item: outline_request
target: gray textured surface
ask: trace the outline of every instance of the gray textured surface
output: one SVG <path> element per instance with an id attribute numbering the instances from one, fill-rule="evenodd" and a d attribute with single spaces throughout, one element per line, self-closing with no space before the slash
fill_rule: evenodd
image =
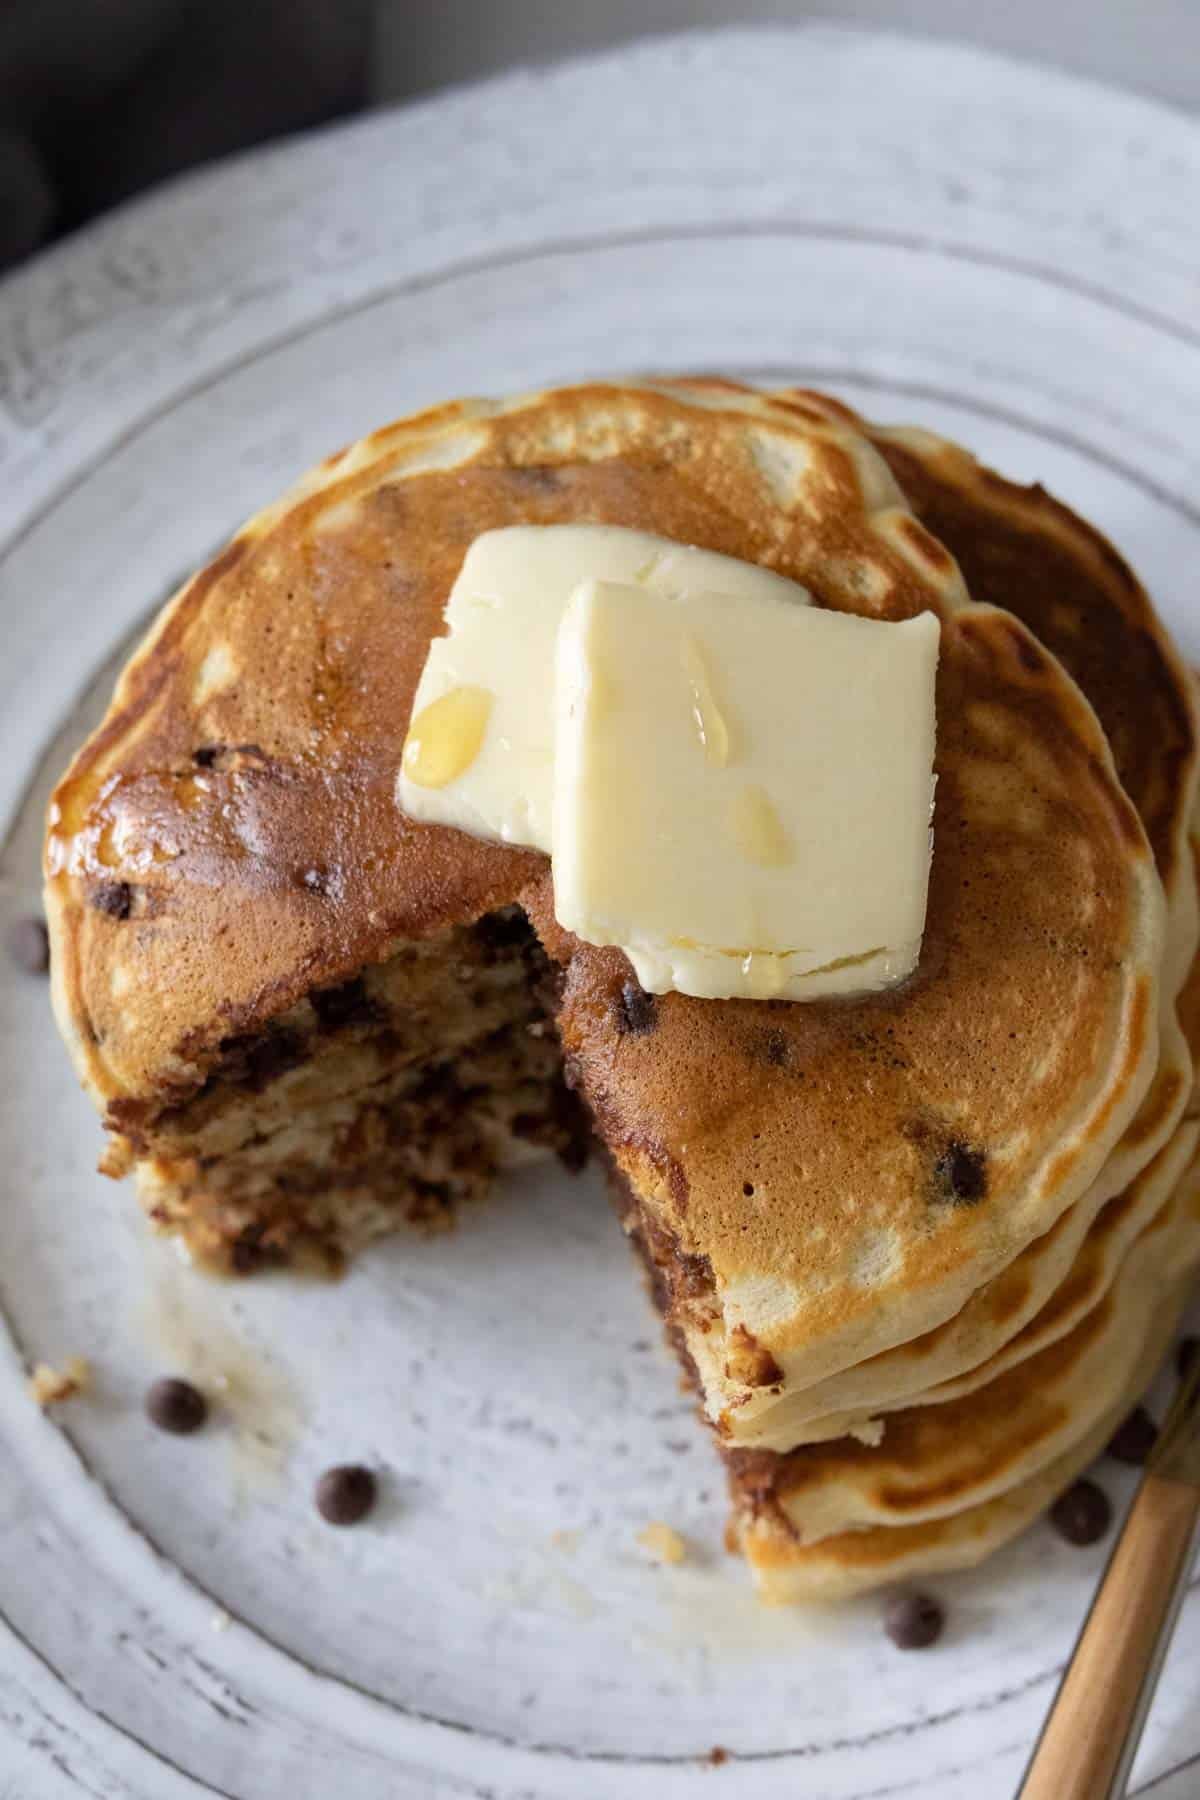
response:
<path id="1" fill-rule="evenodd" d="M 373 91 L 377 100 L 388 100 L 497 72 L 518 63 L 539 62 L 648 35 L 705 25 L 826 19 L 943 36 L 1025 57 L 1142 91 L 1187 107 L 1200 108 L 1200 6 L 1193 0 L 1011 0 L 1004 6 L 979 5 L 978 0 L 804 0 L 606 0 L 592 6 L 540 0 L 379 0 Z"/>

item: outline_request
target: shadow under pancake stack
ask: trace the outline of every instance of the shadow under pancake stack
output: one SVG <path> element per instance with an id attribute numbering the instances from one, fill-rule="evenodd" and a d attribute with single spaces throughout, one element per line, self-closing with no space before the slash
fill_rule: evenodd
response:
<path id="1" fill-rule="evenodd" d="M 500 403 L 462 402 L 401 422 L 328 459 L 182 588 L 125 670 L 107 716 L 55 791 L 46 850 L 54 1000 L 62 1034 L 109 1131 L 104 1168 L 134 1175 L 148 1216 L 202 1259 L 234 1273 L 313 1259 L 335 1266 L 385 1230 L 445 1224 L 516 1157 L 554 1151 L 572 1168 L 595 1149 L 729 1472 L 735 1536 L 767 1598 L 816 1600 L 978 1560 L 1053 1504 L 1111 1436 L 1165 1353 L 1200 1258 L 1200 1167 L 1192 1062 L 1200 1047 L 1196 850 L 1196 718 L 1192 684 L 1140 584 L 1103 537 L 1040 489 L 1015 486 L 928 432 L 877 428 L 822 395 L 677 380 L 581 386 Z M 766 566 L 802 584 L 821 607 L 897 622 L 931 610 L 940 619 L 934 853 L 920 966 L 896 989 L 802 1004 L 645 994 L 621 951 L 584 944 L 557 925 L 547 858 L 406 817 L 393 796 L 413 695 L 463 556 L 477 535 L 508 524 L 627 526 Z"/>

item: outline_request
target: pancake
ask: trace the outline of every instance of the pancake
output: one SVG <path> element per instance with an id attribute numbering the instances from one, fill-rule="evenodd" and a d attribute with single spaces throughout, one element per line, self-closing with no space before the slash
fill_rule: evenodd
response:
<path id="1" fill-rule="evenodd" d="M 1129 1392 L 1157 1311 L 1181 1273 L 1200 1261 L 1200 1236 L 1180 1194 L 1141 1234 L 1104 1298 L 1065 1337 L 960 1399 L 890 1414 L 881 1444 L 868 1446 L 854 1440 L 801 1448 L 771 1459 L 770 1494 L 774 1505 L 803 1542 L 871 1526 L 908 1524 L 949 1516 L 1021 1484 L 1064 1453 Z"/>
<path id="2" fill-rule="evenodd" d="M 1131 1244 L 1165 1207 L 1196 1152 L 1197 1126 L 1182 1123 L 1154 1158 L 1122 1193 L 1107 1202 L 1071 1257 L 1066 1257 L 1067 1242 L 1054 1243 L 1054 1261 L 1066 1260 L 1066 1272 L 1049 1297 L 1019 1330 L 983 1361 L 967 1367 L 962 1373 L 887 1403 L 813 1417 L 798 1427 L 795 1444 L 820 1443 L 850 1435 L 874 1442 L 886 1435 L 887 1421 L 899 1408 L 937 1404 L 967 1395 L 1066 1336 L 1106 1295 Z M 985 1289 L 993 1304 L 1000 1306 L 1008 1271 Z M 1012 1284 L 1028 1279 L 1021 1267 L 1030 1251 L 1010 1265 Z M 1061 1240 L 1062 1228 L 1080 1210 L 1077 1205 L 1048 1236 Z M 860 1369 L 864 1391 L 871 1386 L 871 1363 Z M 964 1311 L 978 1310 L 974 1299 Z M 959 1325 L 961 1314 L 949 1325 Z"/>
<path id="3" fill-rule="evenodd" d="M 463 933 L 517 905 L 537 928 L 536 973 L 562 1040 L 568 1081 L 636 1190 L 646 1231 L 671 1262 L 674 1310 L 715 1414 L 739 1415 L 938 1324 L 1089 1191 L 1146 1094 L 1156 1068 L 1164 906 L 1152 852 L 1090 706 L 1061 667 L 1011 615 L 969 602 L 954 560 L 912 517 L 883 459 L 845 423 L 802 401 L 785 408 L 742 389 L 645 384 L 589 387 L 442 408 L 380 432 L 330 461 L 250 526 L 173 601 L 122 677 L 110 712 L 54 794 L 46 852 L 56 1011 L 78 1067 L 115 1137 L 110 1168 L 140 1163 L 164 1226 L 230 1246 L 286 1259 L 307 1234 L 339 1237 L 321 1188 L 343 1167 L 358 1241 L 364 1204 L 376 1231 L 398 1221 L 421 1174 L 403 1162 L 421 1107 L 465 1048 L 482 1055 L 495 1032 L 528 1030 L 527 984 L 515 983 L 512 1016 L 468 1044 L 442 1032 L 441 1012 L 413 1019 L 397 963 L 455 967 Z M 818 604 L 875 617 L 942 616 L 935 850 L 922 966 L 905 987 L 859 1000 L 793 1006 L 638 997 L 621 953 L 583 946 L 556 927 L 546 860 L 404 818 L 391 799 L 413 691 L 466 546 L 491 526 L 580 520 L 634 526 L 766 565 L 806 585 Z M 361 1051 L 388 1100 L 378 1120 L 355 1085 L 291 1161 L 295 1087 L 321 1087 Z M 349 1024 L 328 997 L 362 982 L 374 1007 Z M 406 1182 L 404 1206 L 383 1204 L 390 1182 Z"/>
<path id="4" fill-rule="evenodd" d="M 1189 1295 L 1180 1287 L 1155 1329 L 1155 1336 L 1126 1395 L 1105 1413 L 1074 1447 L 1021 1485 L 948 1517 L 902 1526 L 849 1531 L 803 1545 L 767 1508 L 757 1511 L 750 1502 L 738 1508 L 731 1534 L 749 1563 L 760 1598 L 770 1604 L 828 1603 L 922 1576 L 975 1567 L 1035 1523 L 1079 1474 L 1099 1456 L 1160 1361 Z"/>
<path id="5" fill-rule="evenodd" d="M 1200 1251 L 1200 1167 L 1193 1161 L 1159 1227 L 1161 1276 L 1155 1281 L 1143 1270 L 1153 1300 L 1145 1306 L 1145 1331 L 1138 1342 L 1126 1383 L 1114 1401 L 1098 1410 L 1069 1446 L 1016 1484 L 949 1515 L 839 1532 L 803 1543 L 774 1502 L 768 1486 L 743 1473 L 733 1475 L 734 1535 L 751 1566 L 761 1597 L 778 1603 L 828 1601 L 917 1576 L 974 1566 L 1033 1523 L 1099 1454 L 1128 1410 L 1149 1383 L 1170 1342 L 1193 1292 Z"/>

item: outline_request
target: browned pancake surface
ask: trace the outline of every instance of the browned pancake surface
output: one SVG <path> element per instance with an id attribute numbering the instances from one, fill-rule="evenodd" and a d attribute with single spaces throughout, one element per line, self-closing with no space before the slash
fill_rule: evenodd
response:
<path id="1" fill-rule="evenodd" d="M 923 1309 L 1051 1221 L 1136 1104 L 1154 1037 L 1157 921 L 1147 844 L 1084 700 L 1021 625 L 988 609 L 962 609 L 952 558 L 903 510 L 886 474 L 799 405 L 790 423 L 756 397 L 725 390 L 702 405 L 665 390 L 592 387 L 539 396 L 504 411 L 453 407 L 377 434 L 243 534 L 182 594 L 123 680 L 110 715 L 57 790 L 48 853 L 59 1002 L 80 1066 L 116 1124 L 133 1130 L 212 1065 L 223 1037 L 253 1029 L 315 985 L 339 980 L 401 938 L 424 935 L 519 897 L 568 969 L 562 1015 L 564 1045 L 606 1136 L 720 1287 L 776 1282 L 783 1298 L 769 1348 L 782 1355 L 820 1335 L 875 1330 L 882 1292 L 905 1297 L 892 1316 L 902 1337 L 918 1329 Z M 495 525 L 583 521 L 638 527 L 772 567 L 805 583 L 820 604 L 893 619 L 942 610 L 936 850 L 921 970 L 904 988 L 858 1001 L 795 1006 L 666 998 L 630 1013 L 625 959 L 569 941 L 554 925 L 545 860 L 405 819 L 392 792 L 413 691 L 467 545 Z"/>

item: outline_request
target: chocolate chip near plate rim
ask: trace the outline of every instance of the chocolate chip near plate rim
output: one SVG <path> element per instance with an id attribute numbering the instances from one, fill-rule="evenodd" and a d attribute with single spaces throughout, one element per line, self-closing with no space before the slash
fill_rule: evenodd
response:
<path id="1" fill-rule="evenodd" d="M 145 1407 L 148 1418 L 157 1428 L 175 1435 L 187 1435 L 197 1430 L 205 1423 L 208 1413 L 208 1403 L 203 1393 L 191 1383 L 179 1377 L 164 1377 L 153 1383 L 146 1394 Z"/>
<path id="2" fill-rule="evenodd" d="M 347 1464 L 330 1467 L 318 1479 L 315 1490 L 315 1503 L 320 1514 L 330 1525 L 345 1526 L 359 1522 L 373 1509 L 377 1496 L 377 1481 L 373 1471 L 362 1465 Z"/>
<path id="3" fill-rule="evenodd" d="M 1132 1410 L 1115 1432 L 1107 1447 L 1106 1454 L 1114 1459 L 1132 1466 L 1144 1465 L 1157 1440 L 1157 1427 L 1152 1417 L 1144 1406 L 1139 1405 Z"/>
<path id="4" fill-rule="evenodd" d="M 44 922 L 37 917 L 29 916 L 13 921 L 6 933 L 5 940 L 9 955 L 14 964 L 30 974 L 43 974 L 48 970 L 50 957 L 48 933 Z"/>
<path id="5" fill-rule="evenodd" d="M 1185 1379 L 1189 1376 L 1196 1361 L 1197 1353 L 1200 1349 L 1200 1336 L 1186 1336 L 1180 1342 L 1177 1349 L 1177 1370 L 1181 1379 Z"/>
<path id="6" fill-rule="evenodd" d="M 944 1611 L 940 1603 L 929 1595 L 918 1593 L 895 1596 L 888 1604 L 884 1619 L 884 1630 L 897 1648 L 904 1650 L 922 1649 L 931 1646 L 941 1635 L 945 1621 Z"/>
<path id="7" fill-rule="evenodd" d="M 1074 1546 L 1085 1547 L 1101 1539 L 1107 1532 L 1111 1524 L 1112 1508 L 1107 1496 L 1097 1483 L 1081 1478 L 1064 1491 L 1053 1504 L 1049 1516 L 1053 1527 L 1066 1542 Z"/>

